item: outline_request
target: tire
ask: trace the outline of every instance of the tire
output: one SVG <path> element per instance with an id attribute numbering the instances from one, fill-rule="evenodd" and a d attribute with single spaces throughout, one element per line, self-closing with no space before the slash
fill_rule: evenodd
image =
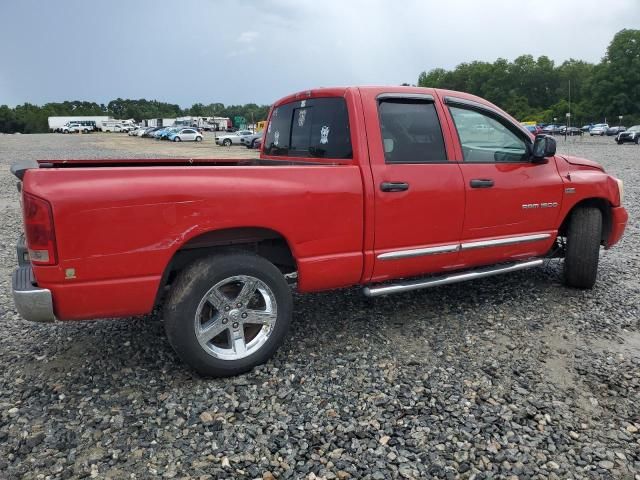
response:
<path id="1" fill-rule="evenodd" d="M 635 144 L 638 145 L 639 143 L 640 137 L 636 137 L 635 140 Z"/>
<path id="2" fill-rule="evenodd" d="M 179 142 L 181 141 L 180 137 L 176 137 L 178 136 L 174 137 L 173 141 L 175 142 Z"/>
<path id="3" fill-rule="evenodd" d="M 564 265 L 565 283 L 572 288 L 589 289 L 593 287 L 596 281 L 603 221 L 601 212 L 598 208 L 590 207 L 583 207 L 575 210 L 571 215 L 569 222 L 566 241 L 567 241 Z"/>
<path id="4" fill-rule="evenodd" d="M 269 261 L 254 254 L 230 251 L 194 261 L 177 276 L 164 307 L 165 330 L 170 344 L 183 361 L 202 376 L 217 377 L 237 375 L 265 362 L 272 356 L 283 341 L 289 328 L 292 312 L 292 293 L 282 273 Z M 210 335 L 215 335 L 208 340 L 205 323 Z M 245 290 L 253 294 L 243 296 Z"/>
<path id="5" fill-rule="evenodd" d="M 232 145 L 232 141 L 229 139 L 225 139 L 223 142 L 223 146 L 230 147 Z"/>
<path id="6" fill-rule="evenodd" d="M 622 145 L 624 142 L 620 140 L 616 140 L 616 141 L 618 145 Z"/>
<path id="7" fill-rule="evenodd" d="M 196 136 L 195 140 L 196 142 L 200 142 L 204 139 L 200 136 Z"/>

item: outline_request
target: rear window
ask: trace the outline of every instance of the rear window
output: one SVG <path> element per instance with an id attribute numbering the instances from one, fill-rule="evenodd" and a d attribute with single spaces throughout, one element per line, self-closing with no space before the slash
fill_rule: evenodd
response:
<path id="1" fill-rule="evenodd" d="M 266 155 L 297 157 L 310 157 L 344 159 L 352 158 L 352 151 L 347 108 L 344 98 L 334 97 L 330 98 L 315 98 L 292 102 L 275 108 L 269 122 L 263 150 Z"/>
<path id="2" fill-rule="evenodd" d="M 433 102 L 408 99 L 382 100 L 379 105 L 380 124 L 386 163 L 437 163 L 446 162 L 447 158 L 440 123 Z"/>

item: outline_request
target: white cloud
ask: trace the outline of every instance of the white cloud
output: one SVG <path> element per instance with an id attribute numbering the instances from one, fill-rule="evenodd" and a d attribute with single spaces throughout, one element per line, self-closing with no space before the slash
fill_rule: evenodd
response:
<path id="1" fill-rule="evenodd" d="M 254 42 L 257 38 L 259 36 L 259 32 L 251 31 L 246 31 L 241 33 L 237 40 L 239 43 L 250 44 Z"/>

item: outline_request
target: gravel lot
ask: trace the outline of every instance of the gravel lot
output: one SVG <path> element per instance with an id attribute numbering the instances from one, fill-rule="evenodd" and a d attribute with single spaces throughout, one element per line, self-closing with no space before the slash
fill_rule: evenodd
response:
<path id="1" fill-rule="evenodd" d="M 231 379 L 205 380 L 193 375 L 180 364 L 164 337 L 162 323 L 153 317 L 51 325 L 28 324 L 16 315 L 10 293 L 10 275 L 16 263 L 14 245 L 21 223 L 14 180 L 7 167 L 16 160 L 47 158 L 128 157 L 256 155 L 243 148 L 222 149 L 204 141 L 202 145 L 169 144 L 115 135 L 4 135 L 0 137 L 0 321 L 0 478 L 199 478 L 204 479 L 423 478 L 609 478 L 640 479 L 640 232 L 640 146 L 616 146 L 611 138 L 588 138 L 559 141 L 559 150 L 601 161 L 610 172 L 624 179 L 630 224 L 621 245 L 602 254 L 598 285 L 591 291 L 569 290 L 561 285 L 560 266 L 556 261 L 542 269 L 368 301 L 355 289 L 297 297 L 291 336 L 273 360 L 249 374 Z"/>

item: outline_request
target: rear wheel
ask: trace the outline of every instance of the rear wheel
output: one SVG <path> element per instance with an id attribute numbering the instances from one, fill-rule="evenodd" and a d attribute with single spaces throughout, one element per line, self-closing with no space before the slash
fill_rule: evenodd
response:
<path id="1" fill-rule="evenodd" d="M 182 360 L 203 376 L 229 376 L 239 374 L 267 361 L 275 352 L 284 339 L 289 326 L 292 312 L 292 293 L 282 273 L 266 259 L 250 253 L 228 253 L 197 260 L 178 275 L 165 306 L 165 329 L 170 343 Z"/>
<path id="2" fill-rule="evenodd" d="M 599 253 L 602 231 L 602 213 L 598 208 L 590 207 L 582 207 L 574 211 L 571 215 L 568 226 L 566 251 L 564 265 L 565 283 L 569 286 L 577 288 L 588 289 L 593 287 L 596 281 L 599 257 Z"/>

